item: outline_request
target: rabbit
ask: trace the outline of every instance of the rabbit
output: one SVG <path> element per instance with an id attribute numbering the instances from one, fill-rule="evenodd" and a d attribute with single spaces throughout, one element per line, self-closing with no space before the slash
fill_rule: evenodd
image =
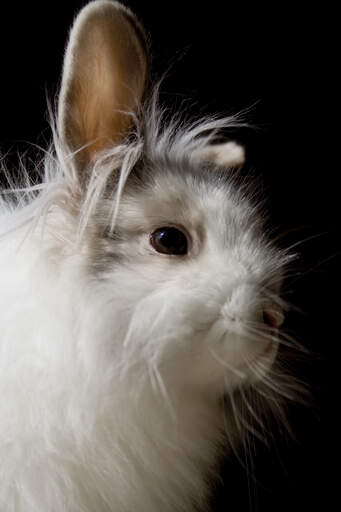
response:
<path id="1" fill-rule="evenodd" d="M 243 438 L 243 421 L 238 410 L 239 399 L 254 393 L 277 405 L 283 393 L 277 365 L 280 334 L 285 309 L 280 294 L 285 269 L 292 257 L 289 251 L 276 247 L 267 234 L 262 207 L 254 200 L 255 192 L 235 179 L 245 159 L 244 149 L 236 142 L 217 138 L 222 130 L 233 127 L 236 118 L 213 116 L 184 122 L 179 115 L 171 116 L 159 105 L 157 87 L 151 88 L 149 41 L 141 24 L 127 7 L 114 0 L 95 0 L 84 6 L 75 19 L 67 44 L 56 112 L 51 123 L 53 143 L 44 160 L 41 184 L 31 184 L 23 169 L 23 186 L 12 184 L 0 196 L 0 512 L 167 512 L 208 510 L 212 484 L 217 476 L 221 453 L 226 446 L 233 450 Z"/>

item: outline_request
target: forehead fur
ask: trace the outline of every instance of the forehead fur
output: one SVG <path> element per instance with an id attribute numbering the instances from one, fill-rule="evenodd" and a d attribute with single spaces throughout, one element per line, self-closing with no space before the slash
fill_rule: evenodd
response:
<path id="1" fill-rule="evenodd" d="M 241 233 L 259 223 L 259 215 L 255 216 L 255 208 L 241 196 L 225 175 L 207 166 L 201 166 L 190 161 L 185 153 L 183 160 L 178 157 L 174 160 L 171 154 L 164 154 L 162 158 L 156 158 L 153 162 L 149 159 L 147 163 L 137 171 L 138 179 L 133 172 L 121 201 L 122 214 L 120 224 L 127 229 L 136 230 L 174 224 L 196 233 L 202 238 L 208 233 L 216 238 L 224 245 L 236 238 L 236 234 Z"/>
<path id="2" fill-rule="evenodd" d="M 241 124 L 238 118 L 232 116 L 224 118 L 208 117 L 190 122 L 185 120 L 183 116 L 168 116 L 159 104 L 157 87 L 153 94 L 146 104 L 141 117 L 137 123 L 135 137 L 130 149 L 132 152 L 140 144 L 138 154 L 134 165 L 127 174 L 127 181 L 122 199 L 122 208 L 129 200 L 129 206 L 126 213 L 127 217 L 146 218 L 167 224 L 177 223 L 189 229 L 193 228 L 199 231 L 205 226 L 218 234 L 224 242 L 227 228 L 231 237 L 234 231 L 239 232 L 253 225 L 261 223 L 261 217 L 240 187 L 235 180 L 235 170 L 230 166 L 224 167 L 198 159 L 197 156 L 204 148 L 211 147 L 222 129 L 230 129 Z"/>

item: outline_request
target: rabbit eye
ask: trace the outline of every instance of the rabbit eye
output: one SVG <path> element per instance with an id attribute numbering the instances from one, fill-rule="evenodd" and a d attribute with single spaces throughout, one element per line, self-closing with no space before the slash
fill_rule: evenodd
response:
<path id="1" fill-rule="evenodd" d="M 188 243 L 186 235 L 180 230 L 174 227 L 162 227 L 155 230 L 150 236 L 150 243 L 155 250 L 160 253 L 166 254 L 179 255 L 183 255 L 187 254 L 188 250 Z"/>

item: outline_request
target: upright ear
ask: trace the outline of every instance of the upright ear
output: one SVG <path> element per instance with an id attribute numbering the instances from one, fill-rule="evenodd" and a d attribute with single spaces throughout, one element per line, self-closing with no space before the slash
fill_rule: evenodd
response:
<path id="1" fill-rule="evenodd" d="M 132 125 L 132 114 L 138 110 L 145 91 L 148 76 L 148 63 L 147 44 L 143 29 L 131 11 L 118 2 L 110 0 L 97 0 L 90 3 L 80 11 L 71 30 L 69 41 L 65 55 L 61 89 L 58 108 L 58 128 L 60 137 L 72 151 L 85 148 L 79 152 L 77 162 L 82 166 L 92 160 L 98 152 L 122 141 Z"/>

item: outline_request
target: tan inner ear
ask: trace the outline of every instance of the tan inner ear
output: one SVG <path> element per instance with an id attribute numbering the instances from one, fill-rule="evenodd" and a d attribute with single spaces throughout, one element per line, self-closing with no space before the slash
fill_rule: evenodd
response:
<path id="1" fill-rule="evenodd" d="M 96 2 L 82 10 L 71 32 L 70 40 L 65 59 L 59 114 L 60 130 L 67 144 L 74 150 L 87 146 L 82 153 L 82 160 L 89 160 L 99 151 L 121 141 L 126 135 L 132 123 L 132 114 L 137 112 L 143 96 L 147 79 L 147 57 L 139 37 L 141 31 L 138 23 L 129 12 L 119 4 L 111 2 Z"/>

